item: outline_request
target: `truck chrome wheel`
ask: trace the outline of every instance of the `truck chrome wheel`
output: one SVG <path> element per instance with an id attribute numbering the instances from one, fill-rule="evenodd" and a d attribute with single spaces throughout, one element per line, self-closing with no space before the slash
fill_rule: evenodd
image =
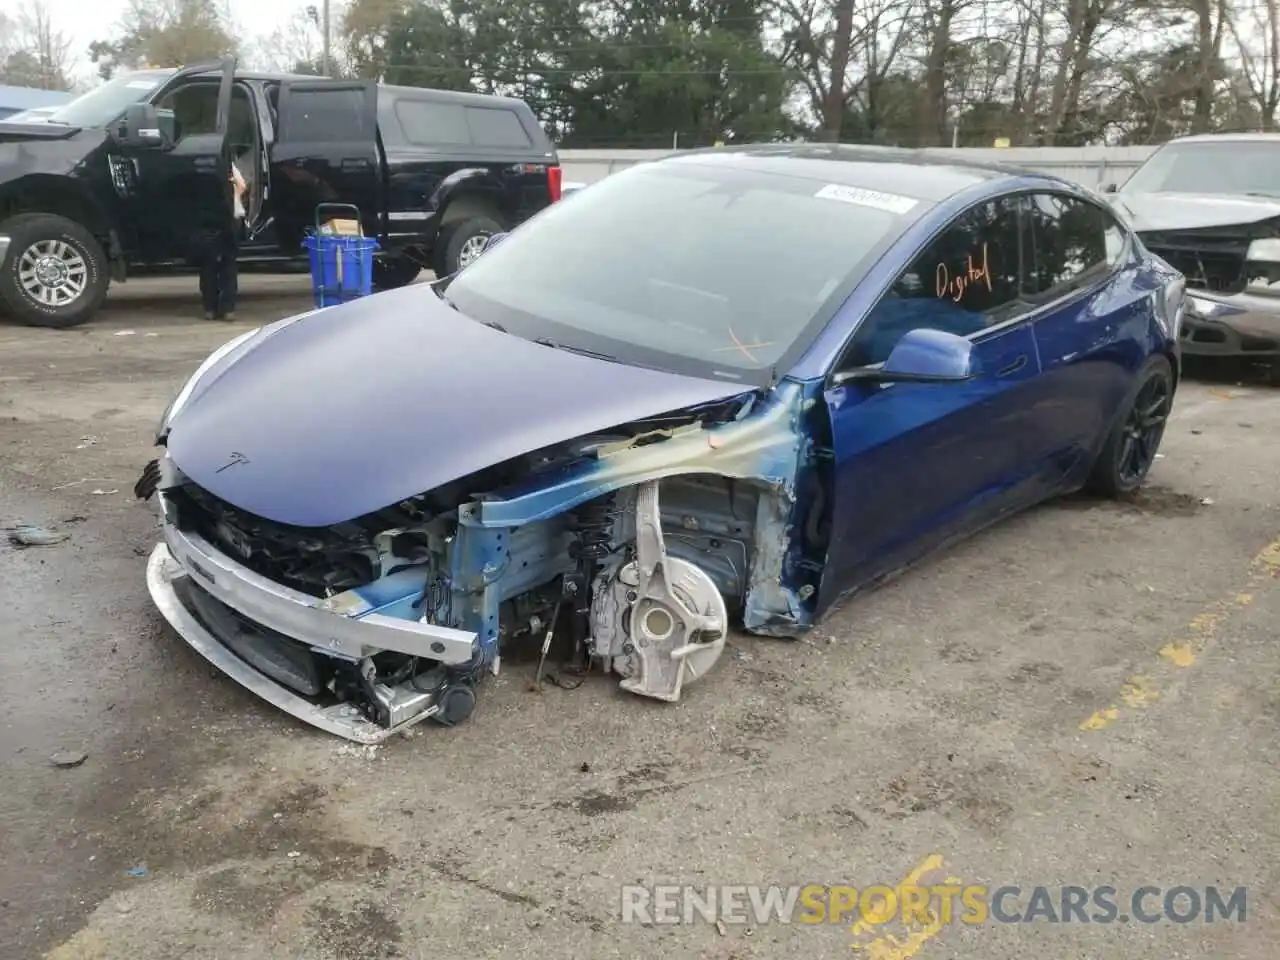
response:
<path id="1" fill-rule="evenodd" d="M 486 248 L 489 240 L 489 235 L 479 235 L 467 239 L 462 246 L 458 258 L 459 268 L 467 266 L 481 255 Z"/>
<path id="2" fill-rule="evenodd" d="M 85 291 L 88 279 L 88 267 L 84 259 L 74 247 L 61 240 L 42 240 L 30 245 L 20 254 L 17 265 L 18 283 L 23 292 L 35 302 L 48 307 L 62 307 L 74 303 Z"/>
<path id="3" fill-rule="evenodd" d="M 7 247 L 7 256 L 0 256 L 0 308 L 24 325 L 62 329 L 79 325 L 89 320 L 103 304 L 109 287 L 111 265 L 101 240 L 86 226 L 61 215 L 44 213 L 19 213 L 0 222 L 0 251 Z"/>

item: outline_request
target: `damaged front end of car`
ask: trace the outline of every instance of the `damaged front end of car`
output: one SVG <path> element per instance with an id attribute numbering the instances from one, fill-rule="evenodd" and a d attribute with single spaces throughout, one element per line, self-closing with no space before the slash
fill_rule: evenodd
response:
<path id="1" fill-rule="evenodd" d="M 247 513 L 194 483 L 168 452 L 147 466 L 135 492 L 159 503 L 164 536 L 151 557 L 146 578 L 156 606 L 190 645 L 236 681 L 297 718 L 349 739 L 370 744 L 427 718 L 449 726 L 470 716 L 485 675 L 498 673 L 504 651 L 545 657 L 554 637 L 570 640 L 564 656 L 578 672 L 609 671 L 633 694 L 674 702 L 718 661 L 733 617 L 754 633 L 798 636 L 813 622 L 826 548 L 829 461 L 818 385 L 784 380 L 772 386 L 564 442 L 497 464 L 362 517 L 320 528 L 290 526 Z"/>
<path id="2" fill-rule="evenodd" d="M 1180 331 L 1181 348 L 1188 354 L 1212 356 L 1249 356 L 1265 360 L 1280 357 L 1280 207 L 1275 198 L 1164 195 L 1121 196 L 1116 200 L 1116 209 L 1136 229 L 1145 247 L 1186 277 L 1187 309 Z"/>

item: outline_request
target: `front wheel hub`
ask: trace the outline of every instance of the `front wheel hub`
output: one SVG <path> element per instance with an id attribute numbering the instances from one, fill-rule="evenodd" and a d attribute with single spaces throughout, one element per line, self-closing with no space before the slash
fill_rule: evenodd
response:
<path id="1" fill-rule="evenodd" d="M 62 240 L 43 240 L 30 245 L 18 258 L 16 269 L 18 285 L 31 300 L 38 304 L 49 307 L 62 307 L 71 304 L 83 294 L 88 285 L 88 268 L 85 260 L 76 248 Z"/>

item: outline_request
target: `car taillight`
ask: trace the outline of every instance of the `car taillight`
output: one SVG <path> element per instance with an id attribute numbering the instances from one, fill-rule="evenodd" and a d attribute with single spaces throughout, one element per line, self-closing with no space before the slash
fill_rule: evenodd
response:
<path id="1" fill-rule="evenodd" d="M 558 166 L 549 166 L 547 171 L 548 183 L 548 187 L 551 201 L 554 202 L 561 200 L 562 186 L 562 168 Z"/>

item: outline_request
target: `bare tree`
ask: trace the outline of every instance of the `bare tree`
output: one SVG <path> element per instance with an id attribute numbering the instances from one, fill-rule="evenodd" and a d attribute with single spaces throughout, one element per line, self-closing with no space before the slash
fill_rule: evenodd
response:
<path id="1" fill-rule="evenodd" d="M 830 65 L 830 76 L 827 93 L 823 106 L 823 133 L 826 140 L 839 141 L 844 112 L 846 76 L 848 70 L 852 45 L 854 0 L 837 0 L 835 11 L 835 26 L 831 44 Z"/>
<path id="2" fill-rule="evenodd" d="M 1014 82 L 1014 92 L 1012 110 L 1018 125 L 1015 133 L 1024 136 L 1033 128 L 1035 114 L 1040 108 L 1042 87 L 1049 39 L 1049 29 L 1044 4 L 1030 0 L 1018 4 L 1018 17 L 1021 28 L 1018 34 L 1018 48 L 1019 54 Z"/>
<path id="3" fill-rule="evenodd" d="M 1224 30 L 1229 19 L 1226 0 L 1190 0 L 1189 6 L 1196 19 L 1197 81 L 1192 129 L 1196 133 L 1209 132 L 1212 122 L 1212 114 L 1217 82 L 1221 75 L 1220 62 Z"/>
<path id="4" fill-rule="evenodd" d="M 314 3 L 297 8 L 284 24 L 256 42 L 248 54 L 254 63 L 266 69 L 302 73 L 318 73 L 323 51 L 323 36 L 319 13 Z"/>
<path id="5" fill-rule="evenodd" d="M 957 16 L 967 4 L 968 0 L 932 0 L 926 7 L 921 26 L 928 38 L 923 59 L 924 74 L 919 103 L 917 136 L 921 147 L 943 144 L 947 110 L 947 66 L 954 42 L 953 31 Z"/>
<path id="6" fill-rule="evenodd" d="M 52 90 L 70 90 L 72 85 L 68 74 L 70 42 L 65 33 L 56 28 L 46 0 L 37 0 L 25 8 L 14 21 L 5 16 L 0 22 L 0 35 L 5 46 L 0 47 L 0 74 L 6 83 Z"/>
<path id="7" fill-rule="evenodd" d="M 1275 127 L 1277 110 L 1280 105 L 1280 0 L 1264 0 L 1261 5 L 1247 8 L 1252 14 L 1243 31 L 1237 20 L 1239 14 L 1227 18 L 1240 61 L 1242 75 L 1247 89 L 1259 112 L 1262 128 L 1269 130 Z"/>
<path id="8" fill-rule="evenodd" d="M 884 124 L 885 104 L 884 89 L 887 78 L 893 70 L 900 66 L 901 56 L 912 38 L 916 4 L 915 0 L 866 0 L 863 7 L 864 27 L 855 38 L 855 57 L 861 71 L 861 78 L 850 90 L 846 98 L 859 100 L 871 134 L 876 135 L 880 133 Z"/>
<path id="9" fill-rule="evenodd" d="M 774 12 L 783 29 L 782 59 L 794 68 L 808 100 L 809 109 L 819 122 L 822 137 L 833 142 L 841 138 L 845 116 L 852 103 L 856 102 L 873 126 L 879 116 L 881 85 L 910 40 L 908 27 L 917 0 L 776 0 Z"/>

